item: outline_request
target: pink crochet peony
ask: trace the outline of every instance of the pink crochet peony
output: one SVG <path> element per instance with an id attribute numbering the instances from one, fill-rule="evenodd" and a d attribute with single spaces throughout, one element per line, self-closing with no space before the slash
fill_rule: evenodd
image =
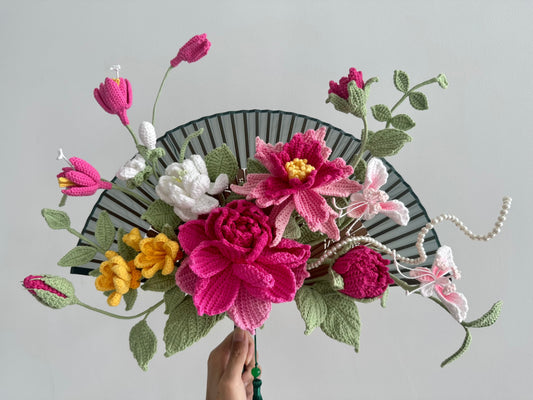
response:
<path id="1" fill-rule="evenodd" d="M 337 259 L 332 268 L 344 278 L 344 288 L 340 292 L 357 299 L 370 298 L 374 298 L 382 295 L 390 284 L 395 283 L 389 275 L 389 270 L 387 266 L 391 261 L 383 259 L 379 253 L 365 246 L 357 246 L 341 257 Z"/>
<path id="2" fill-rule="evenodd" d="M 333 93 L 347 100 L 349 96 L 347 87 L 350 81 L 355 81 L 358 88 L 363 89 L 364 87 L 364 83 L 362 73 L 361 71 L 358 71 L 354 68 L 350 68 L 349 73 L 347 77 L 342 77 L 337 85 L 337 82 L 331 81 L 329 82 L 330 88 L 327 93 Z"/>
<path id="3" fill-rule="evenodd" d="M 89 196 L 94 194 L 99 189 L 112 189 L 112 183 L 101 180 L 100 175 L 96 169 L 90 164 L 84 160 L 76 157 L 69 158 L 69 162 L 75 167 L 64 167 L 62 172 L 57 175 L 59 186 L 68 188 L 62 190 L 62 193 L 69 196 Z"/>
<path id="4" fill-rule="evenodd" d="M 214 315 L 226 312 L 238 327 L 252 332 L 263 324 L 271 311 L 271 303 L 291 302 L 307 275 L 306 262 L 310 255 L 310 246 L 292 240 L 282 239 L 277 246 L 271 247 L 272 235 L 268 216 L 254 204 L 245 200 L 236 200 L 223 207 L 216 208 L 204 219 L 190 221 L 180 226 L 178 240 L 184 252 L 188 255 L 176 272 L 176 283 L 185 292 L 192 296 L 199 315 Z"/>
<path id="5" fill-rule="evenodd" d="M 127 115 L 126 110 L 130 108 L 132 103 L 132 93 L 131 86 L 128 80 L 123 78 L 119 78 L 118 81 L 107 77 L 104 82 L 100 84 L 99 88 L 94 88 L 94 96 L 96 100 L 105 111 L 111 114 L 116 114 L 120 119 L 123 125 L 128 125 L 129 121 Z"/>
<path id="6" fill-rule="evenodd" d="M 194 36 L 184 45 L 180 49 L 176 57 L 170 61 L 171 67 L 176 67 L 180 62 L 185 61 L 189 63 L 192 63 L 197 61 L 206 55 L 211 45 L 210 41 L 207 38 L 206 33 Z"/>
<path id="7" fill-rule="evenodd" d="M 335 221 L 338 215 L 327 203 L 324 196 L 346 197 L 360 189 L 362 185 L 347 178 L 353 173 L 353 168 L 345 163 L 341 157 L 331 161 L 327 160 L 332 150 L 327 146 L 324 139 L 326 131 L 324 126 L 316 131 L 312 130 L 295 134 L 289 143 L 266 144 L 260 137 L 256 138 L 256 152 L 255 157 L 268 169 L 269 173 L 259 174 L 248 174 L 246 183 L 242 186 L 232 185 L 231 189 L 236 193 L 243 195 L 249 200 L 255 200 L 257 206 L 261 208 L 273 207 L 270 213 L 270 222 L 275 228 L 275 237 L 272 244 L 279 243 L 293 211 L 296 210 L 306 221 L 311 231 L 319 231 L 327 235 L 334 240 L 339 240 L 340 234 Z M 306 172 L 302 177 L 290 177 L 288 164 L 295 161 L 299 163 L 305 162 L 306 167 L 312 170 Z"/>

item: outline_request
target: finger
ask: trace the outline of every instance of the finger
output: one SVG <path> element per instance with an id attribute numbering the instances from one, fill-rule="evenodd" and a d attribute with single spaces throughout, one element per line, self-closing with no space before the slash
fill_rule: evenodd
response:
<path id="1" fill-rule="evenodd" d="M 247 332 L 246 332 L 248 340 L 248 353 L 246 359 L 246 366 L 247 368 L 252 365 L 253 365 L 255 361 L 254 358 L 254 340 L 251 334 Z"/>
<path id="2" fill-rule="evenodd" d="M 226 369 L 223 376 L 231 380 L 236 379 L 241 379 L 242 372 L 245 365 L 247 355 L 248 351 L 248 342 L 247 337 L 245 332 L 239 328 L 235 328 L 232 339 L 232 345 L 230 354 L 228 362 Z"/>

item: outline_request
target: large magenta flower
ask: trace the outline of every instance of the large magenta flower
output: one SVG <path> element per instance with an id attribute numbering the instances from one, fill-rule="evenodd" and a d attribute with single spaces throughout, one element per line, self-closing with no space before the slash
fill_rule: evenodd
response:
<path id="1" fill-rule="evenodd" d="M 176 67 L 180 62 L 185 61 L 189 63 L 192 63 L 197 61 L 206 55 L 211 45 L 210 41 L 207 38 L 206 33 L 194 36 L 184 45 L 179 49 L 177 56 L 170 61 L 171 67 Z"/>
<path id="2" fill-rule="evenodd" d="M 355 299 L 374 298 L 382 295 L 390 284 L 394 283 L 389 274 L 389 270 L 387 266 L 391 261 L 383 259 L 379 253 L 365 246 L 357 246 L 336 260 L 332 268 L 336 272 L 340 274 L 344 280 L 344 289 L 339 291 Z"/>
<path id="3" fill-rule="evenodd" d="M 99 88 L 94 88 L 94 96 L 96 100 L 105 111 L 111 114 L 116 114 L 124 125 L 128 125 L 129 121 L 127 115 L 126 110 L 129 109 L 132 103 L 132 93 L 131 86 L 128 80 L 123 78 L 112 79 L 107 77 L 104 82 L 100 84 Z"/>
<path id="4" fill-rule="evenodd" d="M 355 81 L 358 88 L 363 89 L 364 87 L 364 83 L 362 73 L 361 71 L 358 71 L 354 68 L 350 68 L 349 73 L 347 77 L 342 77 L 337 85 L 337 83 L 331 80 L 329 83 L 330 88 L 327 93 L 333 93 L 346 100 L 347 100 L 349 96 L 348 91 L 348 85 L 350 81 Z"/>
<path id="5" fill-rule="evenodd" d="M 326 131 L 324 126 L 316 131 L 312 130 L 295 134 L 289 143 L 267 144 L 258 137 L 256 141 L 256 158 L 268 169 L 269 173 L 259 174 L 248 174 L 246 183 L 242 186 L 232 185 L 231 189 L 236 193 L 243 195 L 249 200 L 254 200 L 260 208 L 272 207 L 270 214 L 271 223 L 275 228 L 275 237 L 273 244 L 279 243 L 293 211 L 296 210 L 306 221 L 311 231 L 320 231 L 334 240 L 340 240 L 340 233 L 335 221 L 338 215 L 327 203 L 324 196 L 346 197 L 362 188 L 359 183 L 348 178 L 353 172 L 353 168 L 340 158 L 328 162 L 331 149 L 326 146 L 324 138 Z"/>
<path id="6" fill-rule="evenodd" d="M 310 255 L 310 246 L 292 240 L 282 239 L 277 246 L 271 248 L 272 234 L 267 215 L 252 203 L 245 200 L 236 200 L 223 207 L 216 208 L 204 219 L 190 221 L 180 226 L 178 240 L 184 251 L 188 256 L 177 270 L 176 283 L 183 291 L 192 295 L 199 315 L 214 315 L 226 312 L 236 325 L 251 332 L 265 322 L 271 310 L 271 303 L 291 302 L 307 276 L 306 263 Z"/>
<path id="7" fill-rule="evenodd" d="M 57 175 L 58 182 L 59 186 L 63 188 L 62 193 L 71 196 L 89 196 L 94 194 L 99 189 L 112 189 L 112 183 L 101 180 L 100 175 L 96 169 L 90 164 L 84 160 L 76 157 L 69 158 L 69 160 L 73 167 L 64 167 L 62 172 Z"/>

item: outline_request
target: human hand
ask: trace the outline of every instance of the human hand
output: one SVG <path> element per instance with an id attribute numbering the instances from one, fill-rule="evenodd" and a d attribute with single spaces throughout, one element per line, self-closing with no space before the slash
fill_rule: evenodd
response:
<path id="1" fill-rule="evenodd" d="M 252 336 L 249 333 L 238 328 L 234 328 L 236 329 L 223 340 L 211 353 L 208 360 L 208 372 L 207 379 L 206 400 L 251 400 L 253 393 L 253 377 L 250 370 L 254 367 L 254 345 Z"/>

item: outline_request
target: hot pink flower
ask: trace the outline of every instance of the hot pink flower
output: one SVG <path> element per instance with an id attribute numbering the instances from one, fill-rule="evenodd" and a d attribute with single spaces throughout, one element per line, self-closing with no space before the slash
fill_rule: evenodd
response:
<path id="1" fill-rule="evenodd" d="M 101 180 L 100 175 L 94 167 L 82 159 L 75 157 L 68 159 L 74 167 L 64 167 L 62 172 L 57 175 L 59 186 L 67 188 L 62 190 L 63 193 L 69 196 L 89 196 L 94 194 L 99 189 L 112 189 L 112 183 Z"/>
<path id="2" fill-rule="evenodd" d="M 194 36 L 184 45 L 180 49 L 176 57 L 170 61 L 171 67 L 176 67 L 180 62 L 185 61 L 189 63 L 192 63 L 197 61 L 206 55 L 211 45 L 210 41 L 207 38 L 205 33 L 203 34 Z"/>
<path id="3" fill-rule="evenodd" d="M 463 294 L 456 292 L 456 288 L 447 274 L 451 274 L 454 279 L 460 279 L 460 274 L 457 267 L 454 262 L 451 249 L 447 246 L 442 246 L 437 251 L 435 259 L 431 269 L 418 267 L 410 271 L 410 276 L 417 279 L 421 284 L 420 289 L 422 296 L 429 297 L 435 294 L 441 300 L 452 315 L 458 322 L 462 322 L 466 317 L 468 306 L 466 298 Z"/>
<path id="4" fill-rule="evenodd" d="M 387 266 L 391 261 L 383 259 L 379 253 L 365 246 L 357 246 L 335 261 L 332 269 L 343 277 L 344 281 L 344 289 L 339 291 L 355 299 L 374 298 L 382 295 L 390 284 L 394 283 L 389 274 L 389 270 Z"/>
<path id="5" fill-rule="evenodd" d="M 307 275 L 306 262 L 310 255 L 310 246 L 292 240 L 282 239 L 277 246 L 271 248 L 272 234 L 267 215 L 255 205 L 245 200 L 236 200 L 223 207 L 216 208 L 204 219 L 190 221 L 180 226 L 178 239 L 184 251 L 188 256 L 177 270 L 176 283 L 183 291 L 192 295 L 199 315 L 214 315 L 226 312 L 236 325 L 251 332 L 265 322 L 271 310 L 271 303 L 291 302 Z"/>
<path id="6" fill-rule="evenodd" d="M 131 86 L 128 80 L 123 78 L 112 79 L 110 78 L 106 78 L 104 83 L 101 83 L 99 87 L 94 89 L 94 96 L 96 100 L 105 111 L 111 114 L 116 114 L 124 125 L 128 125 L 129 121 L 126 112 L 130 107 L 132 103 L 132 93 Z"/>
<path id="7" fill-rule="evenodd" d="M 248 174 L 246 183 L 242 186 L 232 185 L 231 189 L 236 193 L 243 195 L 249 200 L 254 200 L 259 208 L 273 207 L 270 213 L 270 222 L 275 228 L 274 246 L 279 243 L 293 211 L 296 210 L 306 221 L 311 231 L 319 231 L 338 241 L 341 235 L 335 221 L 338 215 L 327 203 L 324 196 L 346 197 L 361 188 L 360 183 L 347 179 L 354 171 L 341 157 L 331 161 L 327 160 L 332 150 L 326 146 L 324 138 L 326 131 L 323 127 L 316 131 L 312 130 L 295 134 L 289 143 L 266 144 L 260 137 L 256 138 L 256 158 L 268 169 L 269 173 L 259 174 Z"/>
<path id="8" fill-rule="evenodd" d="M 342 98 L 347 100 L 349 96 L 347 87 L 350 81 L 355 81 L 357 86 L 361 89 L 365 88 L 364 87 L 364 83 L 362 73 L 361 71 L 358 71 L 354 68 L 350 68 L 349 73 L 347 77 L 342 77 L 337 85 L 337 82 L 331 81 L 329 82 L 330 88 L 327 93 L 333 93 L 337 95 Z"/>
<path id="9" fill-rule="evenodd" d="M 368 163 L 365 181 L 362 187 L 362 192 L 351 194 L 348 215 L 353 218 L 360 218 L 364 220 L 370 219 L 379 213 L 384 214 L 400 225 L 407 225 L 409 218 L 409 212 L 403 203 L 397 200 L 388 201 L 389 197 L 386 192 L 378 189 L 387 182 L 388 174 L 382 161 L 376 158 L 372 158 Z"/>

